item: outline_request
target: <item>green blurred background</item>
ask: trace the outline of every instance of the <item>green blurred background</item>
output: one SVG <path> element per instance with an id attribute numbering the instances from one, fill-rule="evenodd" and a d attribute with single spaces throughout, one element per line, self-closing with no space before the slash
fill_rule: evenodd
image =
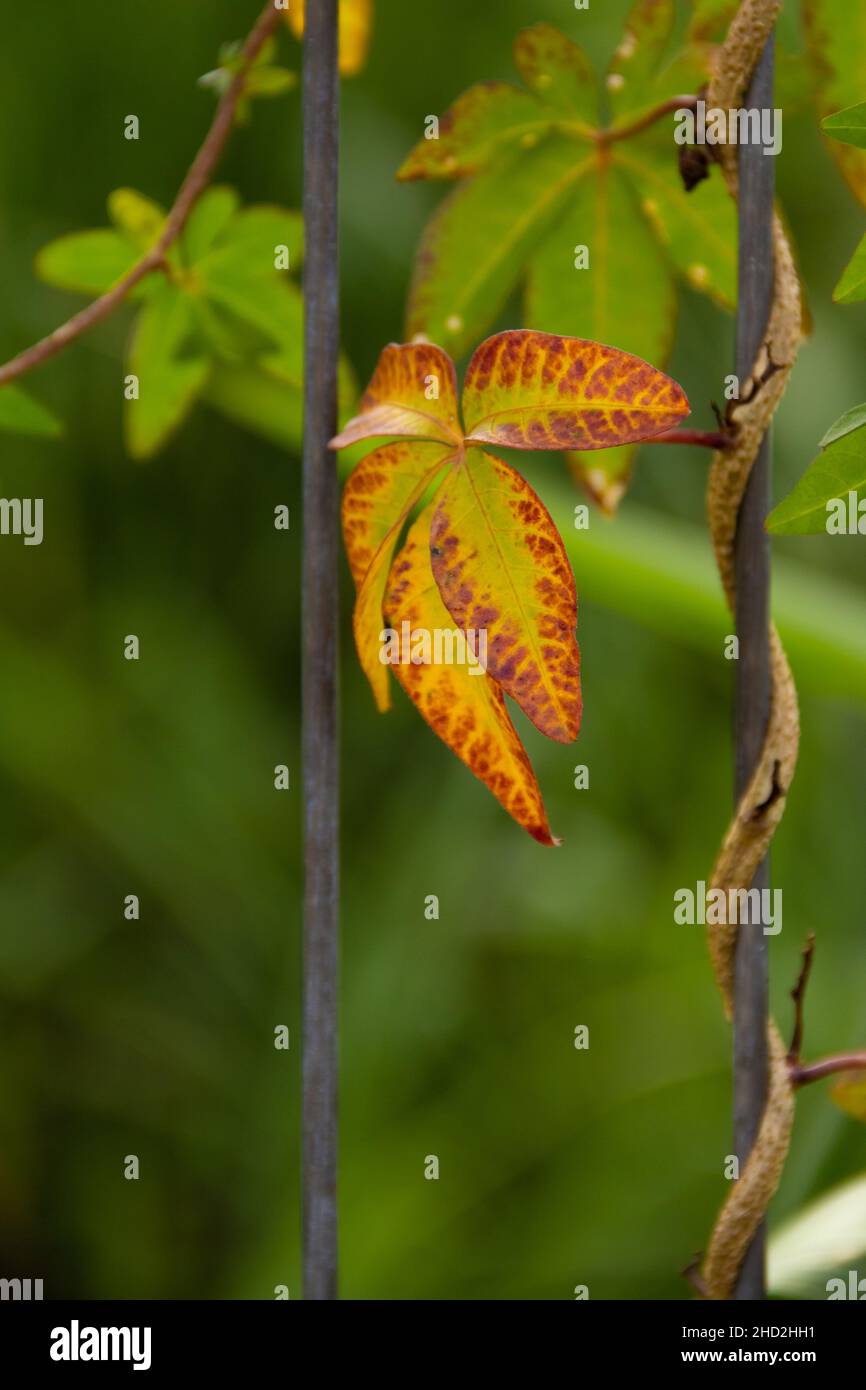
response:
<path id="1" fill-rule="evenodd" d="M 46 1297 L 270 1298 L 277 1283 L 299 1296 L 300 771 L 299 748 L 300 460 L 202 409 L 152 463 L 133 464 L 121 445 L 120 358 L 130 320 L 124 311 L 27 383 L 68 422 L 58 445 L 0 436 L 4 495 L 45 498 L 45 544 L 0 543 L 0 778 L 4 825 L 0 853 L 0 1274 L 44 1277 Z M 562 849 L 547 852 L 521 833 L 400 698 L 388 717 L 377 716 L 351 647 L 349 575 L 343 565 L 342 1295 L 351 1298 L 452 1299 L 570 1298 L 585 1283 L 592 1298 L 686 1298 L 679 1271 L 702 1245 L 725 1190 L 722 1167 L 730 1146 L 730 1044 L 699 929 L 673 925 L 672 892 L 707 875 L 730 808 L 732 667 L 721 656 L 727 630 L 704 532 L 705 454 L 659 448 L 644 452 L 621 516 L 571 540 L 580 604 L 586 725 L 575 748 L 552 745 L 521 723 Z M 3 0 L 0 66 L 0 352 L 5 360 L 82 303 L 36 283 L 32 254 L 60 233 L 103 224 L 105 194 L 125 183 L 169 204 L 210 118 L 213 98 L 194 85 L 223 40 L 243 36 L 257 14 L 257 0 L 152 0 L 144 7 L 85 0 L 59 13 Z M 800 768 L 774 855 L 774 882 L 784 890 L 784 931 L 770 942 L 774 1001 L 786 1033 L 800 949 L 810 928 L 820 940 L 806 1019 L 809 1056 L 866 1043 L 866 946 L 862 902 L 866 610 L 862 539 L 808 538 L 776 545 L 776 604 L 801 688 L 804 733 Z M 499 0 L 495 6 L 379 0 L 369 66 L 343 88 L 343 344 L 363 382 L 385 341 L 398 338 L 413 249 L 439 188 L 396 185 L 392 175 L 424 124 L 476 78 L 511 78 L 510 43 L 521 25 L 550 18 L 604 62 L 620 31 L 628 0 L 606 0 L 577 15 L 568 0 Z M 864 216 L 834 170 L 807 104 L 787 114 L 778 175 L 815 323 L 776 428 L 776 496 L 790 490 L 831 421 L 862 398 L 866 310 L 833 308 L 830 292 L 864 228 Z M 774 1223 L 866 1163 L 866 1132 L 816 1087 L 804 1092 Z M 249 200 L 301 204 L 299 94 L 257 105 L 252 124 L 236 134 L 220 174 Z M 685 289 L 672 372 L 685 384 L 702 428 L 732 357 L 732 321 Z M 565 532 L 577 497 L 558 458 L 533 464 L 533 479 Z M 293 791 L 273 790 L 273 766 L 290 764 Z M 273 530 L 273 507 L 292 506 L 292 532 Z M 122 638 L 140 635 L 141 661 L 122 660 Z M 141 921 L 123 920 L 125 894 L 141 895 Z M 122 139 L 123 116 L 140 115 L 142 139 Z M 591 790 L 573 790 L 575 763 L 590 766 Z M 291 1052 L 274 1051 L 273 1028 L 291 1027 Z M 281 60 L 298 68 L 301 49 L 285 34 Z M 785 18 L 785 46 L 798 51 L 796 12 Z M 424 1181 L 425 1155 L 439 1155 L 441 1180 Z M 140 1181 L 123 1179 L 125 1155 L 139 1155 Z M 440 921 L 424 920 L 424 898 L 439 895 Z M 579 1023 L 590 1026 L 589 1052 L 572 1047 Z"/>

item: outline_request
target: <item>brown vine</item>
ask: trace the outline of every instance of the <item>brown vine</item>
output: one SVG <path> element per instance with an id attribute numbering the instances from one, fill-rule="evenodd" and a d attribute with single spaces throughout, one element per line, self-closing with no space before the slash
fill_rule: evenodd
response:
<path id="1" fill-rule="evenodd" d="M 736 597 L 734 549 L 738 513 L 753 464 L 786 386 L 802 338 L 802 310 L 799 282 L 785 228 L 776 213 L 773 226 L 774 292 L 767 329 L 748 382 L 741 384 L 741 398 L 729 412 L 736 438 L 733 447 L 714 455 L 708 490 L 708 516 L 716 560 L 729 608 L 733 611 Z M 778 1185 L 789 1146 L 796 1084 L 789 1069 L 788 1051 L 772 1018 L 768 1024 L 768 1091 L 765 1109 L 754 1145 L 716 1220 L 702 1264 L 701 1287 L 707 1298 L 729 1299 L 735 1289 L 742 1263 Z M 712 874 L 711 887 L 725 890 L 749 888 L 783 814 L 797 759 L 800 717 L 793 678 L 777 630 L 770 628 L 772 692 L 768 726 L 760 760 L 730 824 Z M 743 0 L 714 66 L 707 95 L 708 106 L 729 110 L 741 106 L 755 67 L 774 26 L 783 0 Z M 708 935 L 709 950 L 727 1017 L 733 1006 L 733 967 L 737 928 L 734 924 L 713 928 Z M 735 147 L 720 146 L 718 159 L 731 197 L 738 197 L 738 174 Z"/>

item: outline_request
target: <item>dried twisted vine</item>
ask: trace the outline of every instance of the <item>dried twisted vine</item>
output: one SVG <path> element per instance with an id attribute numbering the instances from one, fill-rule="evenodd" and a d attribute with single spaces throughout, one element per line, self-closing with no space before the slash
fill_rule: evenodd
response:
<path id="1" fill-rule="evenodd" d="M 733 612 L 736 593 L 734 545 L 739 509 L 754 462 L 785 388 L 802 337 L 802 313 L 798 278 L 785 229 L 777 213 L 773 224 L 774 290 L 768 325 L 748 382 L 741 384 L 741 397 L 729 413 L 735 436 L 733 448 L 714 455 L 708 490 L 708 513 L 713 545 L 727 601 Z M 787 1049 L 773 1020 L 768 1021 L 768 1097 L 755 1144 L 718 1217 L 705 1254 L 701 1274 L 702 1288 L 708 1298 L 728 1299 L 734 1292 L 742 1262 L 778 1185 L 788 1149 L 793 1120 L 795 1086 L 788 1066 Z M 793 677 L 775 627 L 770 629 L 772 692 L 767 732 L 757 767 L 730 824 L 712 874 L 711 887 L 723 890 L 749 888 L 784 812 L 787 792 L 796 766 L 799 736 L 799 715 Z M 783 0 L 743 0 L 716 62 L 708 89 L 707 106 L 729 110 L 741 106 L 753 71 L 775 24 Z M 709 950 L 727 1016 L 732 1016 L 736 923 L 708 932 Z M 738 197 L 738 174 L 735 147 L 719 146 L 721 169 L 732 197 Z"/>

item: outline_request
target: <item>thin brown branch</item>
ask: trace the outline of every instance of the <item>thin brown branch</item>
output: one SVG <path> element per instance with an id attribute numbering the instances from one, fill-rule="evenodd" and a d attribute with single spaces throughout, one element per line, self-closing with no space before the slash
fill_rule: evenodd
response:
<path id="1" fill-rule="evenodd" d="M 280 13 L 269 0 L 243 46 L 239 69 L 220 101 L 207 135 L 185 177 L 157 242 L 114 286 L 47 336 L 15 356 L 0 367 L 0 387 L 40 366 L 109 316 L 147 275 L 164 267 L 166 253 L 181 233 L 198 198 L 207 186 L 218 163 L 233 126 L 238 103 L 243 92 L 249 70 L 279 21 Z"/>
<path id="2" fill-rule="evenodd" d="M 687 445 L 705 447 L 715 451 L 730 449 L 733 444 L 732 434 L 721 431 L 673 430 L 646 438 L 642 442 L 648 444 L 666 444 Z"/>
<path id="3" fill-rule="evenodd" d="M 790 1065 L 797 1065 L 801 1054 L 804 1028 L 803 1002 L 812 966 L 815 946 L 815 935 L 810 931 L 802 956 L 802 963 L 797 982 L 791 992 L 795 1007 L 795 1023 L 788 1055 Z"/>
<path id="4" fill-rule="evenodd" d="M 792 1086 L 799 1087 L 841 1072 L 856 1070 L 866 1070 L 866 1051 L 831 1055 L 816 1062 L 804 1065 L 793 1063 L 790 1067 L 790 1075 Z"/>
<path id="5" fill-rule="evenodd" d="M 699 98 L 694 95 L 682 95 L 672 97 L 651 110 L 630 125 L 597 131 L 596 139 L 599 144 L 606 145 L 628 139 L 648 128 L 664 117 L 681 109 L 696 110 Z"/>

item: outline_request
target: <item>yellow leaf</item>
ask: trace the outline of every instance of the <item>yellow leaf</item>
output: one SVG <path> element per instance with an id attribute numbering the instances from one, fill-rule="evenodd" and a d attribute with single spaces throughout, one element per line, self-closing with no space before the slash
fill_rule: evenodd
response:
<path id="1" fill-rule="evenodd" d="M 507 812 L 539 842 L 548 846 L 560 843 L 551 834 L 541 796 L 529 759 L 509 718 L 502 692 L 484 672 L 470 673 L 470 666 L 421 661 L 393 666 L 395 675 L 433 731 L 491 791 Z M 433 507 L 427 507 L 416 520 L 392 568 L 385 599 L 385 617 L 397 632 L 407 622 L 411 632 L 441 633 L 451 629 L 451 621 L 430 571 L 430 529 Z"/>
<path id="2" fill-rule="evenodd" d="M 512 330 L 489 337 L 474 353 L 466 373 L 462 400 L 467 442 L 487 442 L 520 449 L 589 450 L 625 444 L 674 428 L 690 413 L 686 395 L 675 381 L 638 357 L 598 343 L 525 330 Z"/>
<path id="3" fill-rule="evenodd" d="M 366 61 L 370 42 L 373 12 L 372 0 L 339 0 L 339 71 L 344 76 L 355 76 L 363 67 Z M 302 38 L 304 30 L 304 0 L 289 0 L 289 10 L 286 19 L 296 37 Z"/>
<path id="4" fill-rule="evenodd" d="M 453 364 L 449 356 L 440 348 L 428 343 L 390 344 L 382 352 L 369 385 L 362 398 L 358 415 L 348 421 L 341 433 L 330 441 L 330 447 L 337 449 L 367 438 L 393 436 L 438 440 L 458 447 L 462 439 L 457 413 L 456 378 Z"/>
<path id="5" fill-rule="evenodd" d="M 463 632 L 486 633 L 486 659 L 488 674 L 515 700 L 542 733 L 561 743 L 574 741 L 581 723 L 580 660 L 575 635 L 577 608 L 574 580 L 562 541 L 549 514 L 528 483 L 509 464 L 479 449 L 468 449 L 440 490 L 431 529 L 431 567 L 445 605 Z"/>
<path id="6" fill-rule="evenodd" d="M 832 1099 L 840 1108 L 856 1119 L 866 1123 L 866 1072 L 858 1070 L 849 1070 L 838 1079 L 831 1089 Z"/>
<path id="7" fill-rule="evenodd" d="M 421 499 L 435 476 L 452 455 L 439 443 L 414 441 L 387 445 L 366 456 L 352 473 L 344 491 L 342 511 L 343 529 L 350 566 L 357 589 L 353 626 L 360 663 L 370 682 L 378 708 L 383 712 L 390 707 L 387 667 L 381 660 L 382 603 L 391 559 L 402 529 L 411 511 Z"/>

